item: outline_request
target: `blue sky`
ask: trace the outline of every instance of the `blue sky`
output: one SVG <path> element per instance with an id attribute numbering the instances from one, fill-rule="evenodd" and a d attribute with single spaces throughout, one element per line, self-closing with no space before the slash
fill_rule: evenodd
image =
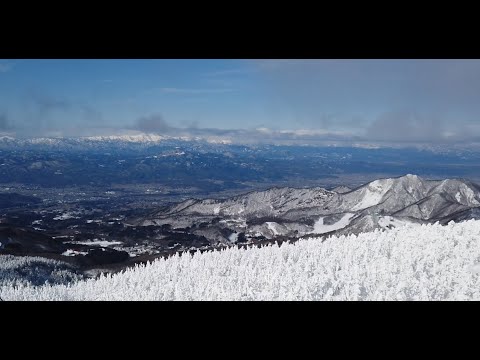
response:
<path id="1" fill-rule="evenodd" d="M 193 60 L 16 60 L 1 62 L 9 65 L 8 71 L 0 72 L 0 108 L 9 114 L 13 122 L 19 125 L 33 121 L 30 117 L 38 115 L 33 108 L 37 107 L 38 100 L 53 103 L 60 102 L 58 107 L 52 106 L 48 113 L 39 115 L 49 118 L 43 120 L 61 127 L 65 124 L 90 124 L 85 108 L 92 110 L 90 115 L 96 114 L 94 122 L 107 126 L 127 126 L 132 124 L 137 118 L 151 114 L 161 114 L 174 126 L 184 126 L 195 124 L 208 127 L 255 126 L 263 117 L 261 105 L 254 99 L 258 98 L 255 76 L 250 70 L 251 65 L 243 61 Z M 62 104 L 68 104 L 68 108 L 62 108 Z"/>
<path id="2" fill-rule="evenodd" d="M 480 136 L 480 61 L 476 60 L 185 60 L 0 60 L 0 132 L 11 132 L 21 135 L 79 135 L 114 132 L 123 129 L 162 132 L 199 132 L 207 130 L 242 130 L 251 135 L 300 138 L 307 137 L 352 139 L 358 141 L 408 142 L 477 141 Z"/>

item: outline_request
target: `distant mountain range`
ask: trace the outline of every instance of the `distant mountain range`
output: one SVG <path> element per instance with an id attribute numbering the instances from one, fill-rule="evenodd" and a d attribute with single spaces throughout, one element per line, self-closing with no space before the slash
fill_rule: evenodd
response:
<path id="1" fill-rule="evenodd" d="M 228 140 L 216 137 L 173 136 L 148 133 L 133 133 L 131 134 L 118 135 L 98 136 L 70 137 L 39 137 L 19 138 L 6 134 L 0 134 L 0 147 L 32 146 L 68 147 L 82 145 L 80 146 L 119 145 L 129 145 L 141 144 L 152 145 L 175 141 L 186 142 L 184 141 L 204 142 L 212 144 L 230 144 Z"/>
<path id="2" fill-rule="evenodd" d="M 331 191 L 321 188 L 298 189 L 292 188 L 274 188 L 264 191 L 256 191 L 226 199 L 188 200 L 160 210 L 145 218 L 135 219 L 132 224 L 144 226 L 167 226 L 177 229 L 186 229 L 189 233 L 205 237 L 211 241 L 217 241 L 226 243 L 247 242 L 258 238 L 272 239 L 284 237 L 299 238 L 316 234 L 356 234 L 380 228 L 396 227 L 406 223 L 431 223 L 438 222 L 445 224 L 452 220 L 458 221 L 474 218 L 480 218 L 480 186 L 467 180 L 453 179 L 441 180 L 427 180 L 415 175 L 408 175 L 396 178 L 378 179 L 352 190 L 344 187 Z"/>
<path id="3" fill-rule="evenodd" d="M 458 143 L 445 145 L 441 143 L 416 143 L 412 142 L 402 143 L 364 141 L 360 139 L 352 139 L 348 140 L 334 137 L 327 139 L 317 139 L 314 130 L 282 130 L 274 131 L 262 128 L 252 130 L 239 129 L 235 130 L 201 129 L 179 129 L 165 133 L 151 132 L 146 132 L 130 129 L 114 129 L 110 131 L 103 129 L 96 129 L 101 133 L 89 136 L 83 136 L 69 135 L 51 135 L 23 136 L 13 132 L 0 131 L 0 148 L 7 146 L 47 145 L 52 146 L 88 144 L 97 146 L 102 143 L 110 145 L 115 144 L 142 144 L 153 145 L 171 141 L 184 141 L 203 142 L 211 144 L 261 146 L 305 146 L 351 148 L 372 150 L 383 149 L 414 149 L 426 151 L 437 154 L 450 155 L 468 155 L 480 152 L 480 143 Z"/>

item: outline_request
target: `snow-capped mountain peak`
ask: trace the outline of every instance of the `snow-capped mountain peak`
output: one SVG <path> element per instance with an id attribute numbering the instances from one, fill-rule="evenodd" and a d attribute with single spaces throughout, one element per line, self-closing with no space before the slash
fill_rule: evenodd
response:
<path id="1" fill-rule="evenodd" d="M 351 197 L 355 197 L 356 204 L 353 206 L 352 210 L 356 211 L 360 210 L 379 204 L 382 200 L 384 196 L 390 189 L 394 183 L 394 179 L 380 179 L 372 182 L 352 193 Z"/>
<path id="2" fill-rule="evenodd" d="M 162 135 L 145 133 L 140 134 L 130 135 L 121 135 L 99 136 L 94 136 L 78 138 L 82 140 L 93 141 L 115 141 L 130 142 L 139 143 L 158 142 L 162 141 L 166 139 L 170 139 L 172 137 Z"/>
<path id="3" fill-rule="evenodd" d="M 0 134 L 0 145 L 7 146 L 15 146 L 19 147 L 30 146 L 69 147 L 75 146 L 88 147 L 96 147 L 104 145 L 120 145 L 137 144 L 154 145 L 162 143 L 166 141 L 178 141 L 185 142 L 187 141 L 202 142 L 213 144 L 230 144 L 232 140 L 219 137 L 207 137 L 177 136 L 165 135 L 153 133 L 144 133 L 136 131 L 130 131 L 125 133 L 107 135 L 91 136 L 55 136 L 39 137 L 19 138 L 9 134 Z"/>

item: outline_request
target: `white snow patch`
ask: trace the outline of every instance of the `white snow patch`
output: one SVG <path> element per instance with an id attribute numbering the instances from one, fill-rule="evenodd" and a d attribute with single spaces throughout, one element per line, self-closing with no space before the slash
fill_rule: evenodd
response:
<path id="1" fill-rule="evenodd" d="M 87 252 L 77 251 L 72 249 L 68 249 L 68 250 L 61 254 L 64 256 L 71 256 L 82 255 L 86 255 L 89 253 Z"/>
<path id="2" fill-rule="evenodd" d="M 355 214 L 353 213 L 345 213 L 340 220 L 333 224 L 329 225 L 325 225 L 324 222 L 324 217 L 320 217 L 318 221 L 314 223 L 314 229 L 312 233 L 319 234 L 327 233 L 328 232 L 341 229 L 346 227 L 350 222 L 352 218 Z"/>
<path id="3" fill-rule="evenodd" d="M 230 238 L 228 238 L 230 242 L 234 242 L 233 243 L 237 241 L 238 237 L 238 233 L 233 233 L 228 237 Z"/>
<path id="4" fill-rule="evenodd" d="M 120 135 L 100 136 L 96 136 L 84 137 L 83 139 L 91 141 L 97 141 L 101 142 L 106 141 L 119 141 L 135 143 L 161 142 L 169 137 L 152 134 L 137 134 L 135 135 Z"/>
<path id="5" fill-rule="evenodd" d="M 57 216 L 53 218 L 53 220 L 60 221 L 71 219 L 79 219 L 80 217 L 73 216 L 76 214 L 66 212 L 68 213 L 65 213 Z"/>
<path id="6" fill-rule="evenodd" d="M 480 205 L 480 204 L 475 198 L 475 194 L 471 188 L 467 187 L 465 187 L 465 196 L 466 196 L 468 201 L 473 204 L 476 205 Z"/>
<path id="7" fill-rule="evenodd" d="M 96 240 L 97 239 L 90 241 L 85 241 L 75 242 L 75 244 L 84 245 L 88 245 L 106 247 L 116 245 L 121 245 L 122 243 L 123 242 L 116 241 Z"/>
<path id="8" fill-rule="evenodd" d="M 266 222 L 266 224 L 269 230 L 272 231 L 273 235 L 281 235 L 281 231 L 280 233 L 277 228 L 278 224 L 279 223 L 273 222 Z"/>
<path id="9" fill-rule="evenodd" d="M 394 183 L 394 179 L 380 179 L 372 182 L 366 187 L 360 190 L 362 194 L 362 197 L 359 203 L 358 203 L 351 209 L 355 211 L 360 210 L 379 204 L 383 197 L 391 187 Z"/>
<path id="10" fill-rule="evenodd" d="M 389 227 L 390 226 L 397 227 L 412 224 L 412 222 L 405 220 L 400 220 L 400 219 L 389 216 L 380 216 L 378 220 L 378 224 L 384 229 Z"/>
<path id="11" fill-rule="evenodd" d="M 470 267 L 469 266 L 469 271 L 476 274 L 480 273 L 480 264 L 478 263 L 476 264 L 475 264 Z"/>
<path id="12" fill-rule="evenodd" d="M 208 143 L 217 144 L 223 144 L 225 145 L 230 144 L 233 142 L 229 139 L 215 138 L 213 138 L 209 137 L 211 138 L 206 138 L 206 140 Z"/>

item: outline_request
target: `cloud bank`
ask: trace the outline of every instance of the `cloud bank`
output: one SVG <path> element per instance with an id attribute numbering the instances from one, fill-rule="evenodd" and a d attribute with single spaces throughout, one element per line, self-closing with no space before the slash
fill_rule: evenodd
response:
<path id="1" fill-rule="evenodd" d="M 278 109 L 279 118 L 287 108 L 293 115 L 281 125 L 286 127 L 299 119 L 304 127 L 325 129 L 331 131 L 348 131 L 372 141 L 411 142 L 427 142 L 470 141 L 480 136 L 480 60 L 423 60 L 256 60 L 255 62 L 262 80 L 272 101 L 271 106 Z"/>

